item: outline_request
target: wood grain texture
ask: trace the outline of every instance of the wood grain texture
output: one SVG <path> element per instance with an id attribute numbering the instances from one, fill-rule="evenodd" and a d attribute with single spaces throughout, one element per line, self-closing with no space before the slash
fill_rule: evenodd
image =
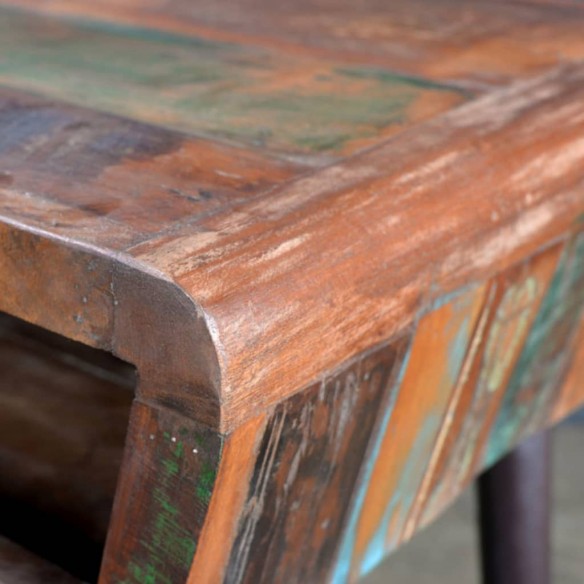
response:
<path id="1" fill-rule="evenodd" d="M 409 324 L 436 287 L 447 292 L 507 267 L 574 225 L 584 205 L 581 195 L 583 152 L 581 133 L 584 118 L 574 112 L 581 109 L 582 70 L 565 70 L 481 99 L 404 133 L 395 141 L 295 182 L 274 196 L 239 207 L 236 214 L 210 217 L 205 223 L 211 235 L 175 234 L 172 240 L 164 238 L 134 247 L 130 252 L 142 262 L 153 263 L 161 270 L 171 270 L 176 281 L 198 299 L 216 324 L 216 332 L 229 359 L 222 364 L 222 393 L 227 426 L 236 421 L 228 413 L 230 403 L 237 415 L 274 403 L 305 385 L 318 373 L 369 347 L 378 338 L 388 338 Z"/>
<path id="2" fill-rule="evenodd" d="M 110 238 L 118 228 L 126 234 L 140 218 L 111 222 L 63 198 L 63 205 L 77 217 L 69 223 L 42 221 L 43 213 L 70 189 L 69 169 L 76 151 L 38 171 L 53 192 L 48 201 L 30 196 L 28 172 L 11 172 L 10 157 L 0 161 L 15 181 L 1 191 L 11 199 L 2 206 L 8 239 L 2 250 L 5 273 L 16 273 L 15 261 L 27 256 L 39 268 L 20 279 L 4 279 L 3 309 L 83 341 L 109 349 L 139 366 L 138 359 L 148 354 L 144 335 L 127 326 L 112 330 L 114 311 L 119 322 L 133 318 L 132 302 L 112 298 L 113 279 L 140 303 L 141 291 L 152 284 L 151 299 L 166 304 L 172 299 L 181 328 L 173 328 L 172 370 L 163 363 L 155 368 L 173 392 L 176 386 L 210 387 L 222 397 L 222 423 L 224 430 L 303 387 L 317 374 L 407 325 L 433 282 L 451 290 L 482 274 L 498 270 L 573 225 L 582 208 L 579 171 L 583 154 L 580 143 L 582 71 L 572 67 L 483 98 L 408 132 L 380 148 L 302 178 L 269 194 L 249 196 L 249 202 L 220 207 L 210 214 L 197 214 L 182 223 L 160 222 L 161 235 L 127 250 Z M 44 248 L 70 266 L 62 283 L 52 279 L 38 253 Z M 64 306 L 53 313 L 34 300 L 50 291 Z M 95 198 L 106 189 L 107 168 L 96 175 Z M 61 319 L 72 304 L 79 304 L 82 318 Z M 434 218 L 448 215 L 455 221 L 431 230 Z M 304 348 L 322 340 L 323 333 L 327 339 L 318 355 Z M 177 360 L 191 365 L 176 384 Z M 188 321 L 198 333 L 179 340 L 176 331 L 188 329 Z M 103 293 L 98 298 L 75 291 L 90 288 Z M 279 296 L 285 311 L 272 308 L 275 297 Z M 125 187 L 118 181 L 114 195 L 120 199 Z M 152 316 L 168 312 L 151 304 Z M 217 374 L 205 374 L 214 358 Z M 493 122 L 493 111 L 501 112 L 500 122 Z M 341 221 L 329 221 L 342 208 Z M 348 269 L 355 275 L 350 282 L 344 277 Z M 484 177 L 479 183 L 470 179 L 475 175 Z M 148 185 L 148 174 L 138 173 Z M 39 147 L 40 136 L 29 148 Z M 16 246 L 11 237 L 24 240 Z"/>
<path id="3" fill-rule="evenodd" d="M 557 311 L 550 312 L 550 298 L 557 300 L 557 291 L 566 274 L 571 273 L 570 284 L 578 278 L 579 271 L 567 271 L 565 267 L 578 245 L 580 235 L 567 242 L 561 250 L 556 246 L 492 279 L 488 287 L 468 290 L 453 298 L 448 296 L 419 321 L 394 408 L 369 448 L 368 458 L 361 470 L 361 492 L 354 493 L 351 511 L 352 519 L 347 523 L 330 582 L 353 582 L 376 566 L 387 553 L 411 537 L 419 527 L 433 519 L 485 468 L 492 464 L 492 440 L 509 440 L 506 428 L 499 427 L 502 416 L 515 431 L 512 444 L 497 442 L 499 456 L 526 436 L 550 423 L 550 416 L 541 413 L 560 391 L 565 363 L 571 362 L 577 352 L 573 338 L 559 331 Z M 545 344 L 562 364 L 562 371 L 541 369 L 538 360 L 525 364 L 525 355 L 533 353 L 533 340 L 543 330 L 554 330 L 554 342 Z M 534 399 L 522 401 L 522 408 L 513 410 L 506 401 L 516 385 L 516 376 L 529 374 L 537 380 L 547 370 L 549 385 L 541 391 L 534 387 Z M 577 314 L 584 304 L 581 293 L 577 306 L 568 304 L 567 312 Z"/>
<path id="4" fill-rule="evenodd" d="M 584 211 L 584 11 L 571 3 L 416 0 L 406 2 L 302 0 L 284 8 L 262 0 L 134 1 L 4 0 L 0 18 L 0 310 L 96 348 L 108 350 L 136 368 L 139 379 L 99 584 L 177 584 L 201 582 L 352 582 L 442 510 L 478 472 L 528 434 L 581 402 L 582 234 Z"/>
<path id="5" fill-rule="evenodd" d="M 465 99 L 465 92 L 443 85 L 392 73 L 387 70 L 313 58 L 299 57 L 242 45 L 189 36 L 176 36 L 159 32 L 92 21 L 50 21 L 45 17 L 3 9 L 0 13 L 0 83 L 183 131 L 237 141 L 277 151 L 309 155 L 318 154 L 345 155 L 386 138 L 407 126 L 449 108 Z"/>
<path id="6" fill-rule="evenodd" d="M 369 572 L 389 553 L 444 510 L 490 462 L 484 459 L 493 437 L 507 438 L 498 426 L 502 415 L 518 427 L 513 443 L 552 422 L 550 415 L 542 416 L 541 399 L 551 404 L 562 388 L 562 374 L 547 377 L 557 381 L 536 399 L 524 402 L 521 412 L 510 411 L 506 401 L 518 374 L 538 375 L 538 362 L 522 363 L 539 330 L 554 330 L 553 354 L 564 363 L 574 363 L 581 348 L 576 339 L 559 332 L 556 312 L 549 313 L 550 297 L 557 299 L 558 282 L 571 273 L 565 289 L 572 290 L 580 271 L 568 268 L 582 237 L 577 235 L 514 265 L 485 282 L 474 284 L 438 299 L 418 314 L 412 335 L 340 367 L 317 386 L 306 388 L 274 409 L 265 427 L 262 445 L 257 454 L 246 503 L 238 502 L 238 526 L 231 525 L 230 537 L 220 536 L 231 550 L 221 580 L 230 584 L 254 582 L 353 582 Z M 577 314 L 584 304 L 581 294 L 566 305 L 560 314 Z M 255 422 L 248 449 L 258 441 Z M 379 385 L 371 373 L 379 370 Z M 191 581 L 196 581 L 196 572 L 191 572 Z"/>
<path id="7" fill-rule="evenodd" d="M 265 433 L 266 419 L 264 414 L 243 425 L 225 439 L 213 493 L 197 546 L 198 550 L 195 556 L 189 573 L 188 584 L 213 584 L 224 580 L 229 560 L 229 556 L 236 536 L 241 513 L 248 497 L 249 483 L 252 477 L 260 443 Z"/>
<path id="8" fill-rule="evenodd" d="M 99 581 L 108 584 L 171 584 L 186 582 L 197 547 L 197 542 L 212 495 L 222 447 L 222 439 L 217 434 L 170 411 L 155 409 L 137 401 L 133 407 L 124 459 Z"/>
<path id="9" fill-rule="evenodd" d="M 4 286 L 24 289 L 24 296 L 8 288 L 2 308 L 69 335 L 111 349 L 140 368 L 140 359 L 152 353 L 144 346 L 145 335 L 123 325 L 112 331 L 113 312 L 117 322 L 131 322 L 136 314 L 131 296 L 139 303 L 145 287 L 151 286 L 150 299 L 174 305 L 178 323 L 169 340 L 160 329 L 162 343 L 176 346 L 156 368 L 156 391 L 166 386 L 178 395 L 187 386 L 206 391 L 208 422 L 219 419 L 224 432 L 310 383 L 319 373 L 406 327 L 435 284 L 446 292 L 505 267 L 570 228 L 584 207 L 581 197 L 583 70 L 571 66 L 485 97 L 405 132 L 378 148 L 281 185 L 277 190 L 247 196 L 247 201 L 224 206 L 175 222 L 161 220 L 159 234 L 127 247 L 109 239 L 118 227 L 125 233 L 139 227 L 140 215 L 111 223 L 106 219 L 110 206 L 97 216 L 63 197 L 72 184 L 69 172 L 76 151 L 38 171 L 52 192 L 47 203 L 41 198 L 26 196 L 29 172 L 12 172 L 9 156 L 0 164 L 16 180 L 2 191 L 11 199 L 1 207 L 10 232 L 77 257 L 78 272 L 67 270 L 68 280 L 54 296 L 66 303 L 82 301 L 74 286 L 103 290 L 102 298 L 86 303 L 85 312 L 98 311 L 94 317 L 65 321 L 60 316 L 67 308 L 35 315 L 35 301 L 19 307 L 31 287 L 43 294 L 57 284 L 42 270 L 20 280 L 7 280 Z M 112 169 L 108 166 L 94 177 L 95 194 L 113 192 L 116 202 L 124 192 L 140 189 L 130 173 L 109 192 L 105 178 Z M 42 220 L 44 208 L 58 198 L 79 217 L 67 224 Z M 166 173 L 172 153 L 148 157 L 151 173 Z M 114 299 L 111 289 L 114 270 L 118 289 L 126 289 L 127 300 Z M 39 252 L 22 245 L 15 257 L 31 254 L 33 263 Z M 148 304 L 152 320 L 169 309 Z M 173 204 L 174 195 L 162 190 L 160 204 Z M 82 266 L 95 259 L 100 267 L 88 275 Z M 100 318 L 104 331 L 85 333 Z M 148 173 L 138 173 L 146 189 L 152 188 Z M 190 329 L 192 333 L 179 340 L 177 331 Z M 212 400 L 222 403 L 220 415 Z M 40 136 L 29 148 L 39 148 Z M 177 401 L 188 408 L 188 398 Z M 317 344 L 321 351 L 305 350 Z M 143 359 L 145 368 L 154 361 Z M 13 263 L 5 269 L 14 274 Z M 435 218 L 444 218 L 435 228 Z"/>
<path id="10" fill-rule="evenodd" d="M 223 0 L 191 2 L 187 0 L 150 0 L 138 3 L 131 0 L 84 0 L 3 0 L 4 3 L 60 15 L 74 15 L 88 19 L 141 27 L 277 49 L 288 54 L 341 58 L 347 62 L 366 63 L 437 80 L 454 81 L 462 86 L 480 89 L 506 84 L 519 77 L 527 77 L 544 71 L 567 60 L 581 59 L 584 54 L 584 43 L 581 32 L 584 17 L 577 1 L 553 2 L 520 2 L 472 0 L 461 5 L 460 0 L 395 0 L 388 3 L 381 0 L 367 0 L 357 5 L 349 0 L 304 0 L 283 6 L 264 0 Z"/>
<path id="11" fill-rule="evenodd" d="M 323 582 L 345 519 L 346 495 L 355 489 L 358 471 L 380 407 L 390 407 L 393 400 L 391 391 L 403 360 L 408 338 L 381 348 L 344 367 L 336 374 L 290 399 L 273 412 L 265 432 L 246 504 L 243 509 L 226 576 L 227 582 Z M 261 555 L 254 553 L 258 548 L 263 550 Z"/>

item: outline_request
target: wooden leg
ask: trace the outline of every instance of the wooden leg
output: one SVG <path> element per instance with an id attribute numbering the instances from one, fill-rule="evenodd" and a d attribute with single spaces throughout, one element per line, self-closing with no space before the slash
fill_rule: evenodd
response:
<path id="1" fill-rule="evenodd" d="M 479 478 L 478 488 L 483 579 L 483 584 L 551 584 L 550 563 L 550 433 L 546 431 L 528 439 Z"/>

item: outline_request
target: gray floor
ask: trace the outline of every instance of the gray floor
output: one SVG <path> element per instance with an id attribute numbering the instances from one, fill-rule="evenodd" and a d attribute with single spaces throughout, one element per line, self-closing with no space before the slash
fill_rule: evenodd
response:
<path id="1" fill-rule="evenodd" d="M 475 510 L 473 493 L 467 492 L 455 505 L 433 524 L 388 559 L 375 571 L 363 580 L 363 584 L 479 584 L 477 543 L 474 525 Z M 554 431 L 554 536 L 554 584 L 584 584 L 584 463 L 584 424 L 569 423 L 562 426 Z"/>

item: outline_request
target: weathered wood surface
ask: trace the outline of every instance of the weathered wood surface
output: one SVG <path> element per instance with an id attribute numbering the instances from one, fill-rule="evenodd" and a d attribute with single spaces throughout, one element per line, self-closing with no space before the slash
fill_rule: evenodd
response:
<path id="1" fill-rule="evenodd" d="M 0 310 L 117 356 L 137 367 L 139 380 L 100 584 L 167 584 L 353 581 L 435 516 L 482 470 L 527 434 L 569 413 L 582 402 L 582 222 L 584 207 L 584 10 L 577 3 L 428 0 L 353 3 L 304 0 L 282 9 L 262 0 L 223 0 L 216 2 L 5 0 L 0 5 Z"/>
<path id="2" fill-rule="evenodd" d="M 276 49 L 288 54 L 319 56 L 349 63 L 365 63 L 430 79 L 454 81 L 461 86 L 479 89 L 505 84 L 517 78 L 533 75 L 568 60 L 584 57 L 584 43 L 581 32 L 584 16 L 579 0 L 547 0 L 540 2 L 470 0 L 461 5 L 460 0 L 395 0 L 388 2 L 369 0 L 357 4 L 348 0 L 301 0 L 283 5 L 264 0 L 209 0 L 193 2 L 186 0 L 97 0 L 93 2 L 70 0 L 3 0 L 4 4 L 35 9 L 61 16 L 72 15 L 97 21 L 114 21 L 119 25 L 205 38 Z"/>
<path id="3" fill-rule="evenodd" d="M 464 92 L 444 84 L 427 82 L 375 68 L 354 66 L 330 60 L 290 55 L 245 45 L 195 37 L 183 37 L 161 34 L 160 38 L 138 30 L 121 31 L 115 26 L 83 21 L 48 22 L 44 17 L 4 9 L 0 19 L 0 83 L 54 97 L 186 131 L 235 140 L 282 153 L 345 155 L 395 134 L 406 122 L 413 123 L 449 108 L 465 99 Z"/>
<path id="4" fill-rule="evenodd" d="M 13 182 L 3 189 L 3 269 L 14 274 L 24 256 L 33 268 L 20 278 L 2 280 L 2 308 L 82 341 L 114 351 L 143 371 L 155 367 L 151 376 L 143 375 L 144 388 L 174 392 L 168 398 L 191 410 L 189 384 L 206 399 L 209 418 L 219 416 L 214 399 L 221 402 L 220 426 L 226 430 L 296 391 L 324 371 L 384 338 L 389 338 L 411 322 L 418 307 L 439 290 L 446 292 L 498 271 L 574 226 L 584 209 L 581 193 L 584 152 L 581 135 L 584 124 L 584 68 L 569 67 L 484 97 L 406 132 L 373 150 L 269 190 L 205 212 L 195 203 L 197 211 L 176 221 L 161 219 L 157 235 L 142 232 L 143 213 L 131 214 L 140 203 L 171 206 L 177 196 L 162 189 L 154 197 L 153 184 L 177 183 L 170 154 L 153 155 L 149 170 L 135 172 L 134 153 L 111 163 L 111 154 L 82 157 L 94 168 L 81 196 L 92 201 L 76 206 L 70 170 L 83 149 L 63 129 L 60 121 L 95 116 L 56 105 L 18 107 L 18 97 L 6 103 L 16 129 L 0 139 L 13 141 L 0 154 L 0 163 Z M 142 135 L 100 116 L 84 131 L 89 148 L 95 132 L 118 132 L 116 144 L 132 142 L 137 153 L 150 133 L 141 125 Z M 170 349 L 156 365 L 155 347 L 149 329 Z M 69 265 L 62 278 L 55 281 L 49 258 Z M 43 134 L 35 121 L 46 116 L 59 122 Z M 53 315 L 45 307 L 51 298 L 61 306 Z M 118 205 L 127 206 L 128 215 L 115 217 Z M 49 140 L 52 156 L 42 152 Z M 28 159 L 34 172 L 21 168 Z M 65 142 L 62 158 L 57 146 Z M 91 203 L 104 206 L 96 213 Z"/>

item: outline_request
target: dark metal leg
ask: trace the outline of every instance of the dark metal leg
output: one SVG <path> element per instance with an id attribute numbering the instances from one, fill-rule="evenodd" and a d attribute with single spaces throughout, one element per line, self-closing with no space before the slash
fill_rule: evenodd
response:
<path id="1" fill-rule="evenodd" d="M 528 439 L 478 479 L 478 489 L 483 580 L 483 584 L 550 584 L 550 433 L 546 431 Z"/>

